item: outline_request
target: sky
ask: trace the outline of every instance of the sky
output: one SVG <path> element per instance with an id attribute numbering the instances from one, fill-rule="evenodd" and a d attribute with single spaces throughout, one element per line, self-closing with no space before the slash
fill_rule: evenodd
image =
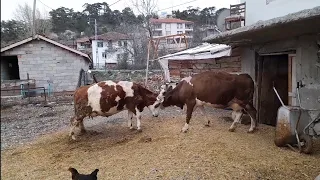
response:
<path id="1" fill-rule="evenodd" d="M 99 2 L 106 2 L 110 5 L 116 3 L 110 7 L 113 10 L 120 10 L 120 11 L 126 7 L 131 7 L 134 11 L 134 7 L 132 5 L 132 0 L 91 0 L 36 0 L 36 4 L 37 8 L 42 12 L 48 12 L 52 10 L 52 9 L 56 9 L 62 6 L 68 8 L 72 8 L 76 11 L 83 11 L 82 5 L 86 3 L 90 3 L 91 4 Z M 240 0 L 178 0 L 180 1 L 174 0 L 158 0 L 157 6 L 157 10 L 159 10 L 159 14 L 164 11 L 171 13 L 171 10 L 185 10 L 189 6 L 202 8 L 214 6 L 218 9 L 224 7 L 229 8 L 231 4 L 236 4 L 240 2 Z M 1 0 L 1 20 L 8 20 L 14 18 L 14 13 L 18 5 L 21 4 L 28 3 L 32 8 L 34 0 Z M 170 8 L 173 6 L 178 6 L 176 7 Z"/>

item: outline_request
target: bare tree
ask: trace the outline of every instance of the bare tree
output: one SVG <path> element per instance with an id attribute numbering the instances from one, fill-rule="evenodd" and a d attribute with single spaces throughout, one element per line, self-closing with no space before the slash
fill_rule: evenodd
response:
<path id="1" fill-rule="evenodd" d="M 155 12 L 155 8 L 156 10 L 158 0 L 131 0 L 133 5 L 139 13 L 143 16 L 144 20 L 144 25 L 147 30 L 148 30 L 150 38 L 152 38 L 152 29 L 150 23 L 150 19 Z"/>
<path id="2" fill-rule="evenodd" d="M 30 36 L 32 35 L 32 31 L 33 25 L 35 23 L 35 32 L 39 34 L 44 34 L 46 35 L 50 33 L 52 26 L 51 20 L 50 20 L 48 12 L 46 11 L 43 12 L 45 13 L 41 13 L 38 8 L 37 10 L 36 8 L 36 13 L 35 22 L 34 21 L 33 23 L 32 13 L 33 11 L 31 7 L 26 3 L 22 5 L 20 3 L 14 13 L 15 20 L 17 20 L 22 22 L 25 24 L 27 31 L 28 32 L 25 32 L 24 36 Z"/>

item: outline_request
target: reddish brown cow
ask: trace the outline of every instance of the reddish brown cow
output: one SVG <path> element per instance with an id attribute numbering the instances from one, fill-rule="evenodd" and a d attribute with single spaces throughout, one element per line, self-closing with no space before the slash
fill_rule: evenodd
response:
<path id="1" fill-rule="evenodd" d="M 253 132 L 256 127 L 256 110 L 253 105 L 254 82 L 248 74 L 231 74 L 224 72 L 209 72 L 200 73 L 191 77 L 191 76 L 182 79 L 177 85 L 173 84 L 169 86 L 169 89 L 162 87 L 161 91 L 157 98 L 161 102 L 163 107 L 174 106 L 179 106 L 182 110 L 185 104 L 187 108 L 186 123 L 182 130 L 183 132 L 187 132 L 192 114 L 197 107 L 200 108 L 201 112 L 205 117 L 207 124 L 205 125 L 209 127 L 210 121 L 205 114 L 204 106 L 208 106 L 221 109 L 232 108 L 236 115 L 234 121 L 229 129 L 230 131 L 234 131 L 241 118 L 243 113 L 242 110 L 248 113 L 251 118 L 251 126 L 248 132 Z"/>
<path id="2" fill-rule="evenodd" d="M 153 116 L 158 117 L 160 102 L 156 100 L 157 94 L 154 93 L 138 84 L 132 82 L 126 81 L 112 82 L 114 81 L 104 81 L 97 83 L 91 85 L 83 86 L 77 89 L 74 94 L 74 102 L 75 116 L 71 118 L 71 125 L 70 136 L 75 140 L 74 131 L 75 127 L 79 126 L 82 133 L 84 133 L 85 129 L 83 123 L 83 118 L 88 117 L 102 116 L 107 117 L 117 113 L 124 110 L 128 110 L 128 115 L 129 119 L 128 124 L 131 130 L 132 128 L 132 118 L 135 113 L 137 120 L 137 127 L 138 131 L 141 131 L 140 122 L 141 117 L 141 113 L 146 106 L 152 112 Z"/>

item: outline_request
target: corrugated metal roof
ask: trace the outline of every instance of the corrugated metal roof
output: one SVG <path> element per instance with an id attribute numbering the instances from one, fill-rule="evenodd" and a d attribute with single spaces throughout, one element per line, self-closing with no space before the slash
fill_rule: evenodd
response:
<path id="1" fill-rule="evenodd" d="M 212 54 L 222 51 L 228 50 L 232 47 L 224 44 L 214 44 L 204 43 L 201 45 L 196 47 L 181 51 L 176 53 L 163 56 L 158 59 L 160 59 L 169 58 L 174 56 L 189 55 L 202 54 L 200 53 L 210 52 Z"/>

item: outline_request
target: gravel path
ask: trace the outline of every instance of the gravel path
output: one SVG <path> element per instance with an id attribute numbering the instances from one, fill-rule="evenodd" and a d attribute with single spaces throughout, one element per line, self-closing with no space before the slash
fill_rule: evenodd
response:
<path id="1" fill-rule="evenodd" d="M 51 133 L 63 130 L 69 128 L 70 118 L 73 114 L 73 105 L 69 104 L 65 105 L 58 105 L 58 104 L 52 107 L 46 107 L 33 105 L 23 106 L 16 106 L 7 109 L 1 110 L 1 151 L 5 149 L 30 142 L 34 140 L 38 137 L 42 135 Z M 96 124 L 117 123 L 122 123 L 127 120 L 127 111 L 124 111 L 107 118 L 101 117 L 97 117 L 87 122 L 85 118 L 85 126 L 88 127 L 92 126 Z M 159 117 L 173 117 L 186 114 L 180 108 L 171 107 L 161 111 Z M 219 117 L 224 116 L 230 116 L 230 111 L 207 109 L 207 112 L 213 116 Z M 142 118 L 149 118 L 153 118 L 151 114 L 148 109 L 144 109 Z M 198 114 L 198 111 L 194 112 Z M 142 120 L 142 126 L 143 124 L 143 119 Z"/>

